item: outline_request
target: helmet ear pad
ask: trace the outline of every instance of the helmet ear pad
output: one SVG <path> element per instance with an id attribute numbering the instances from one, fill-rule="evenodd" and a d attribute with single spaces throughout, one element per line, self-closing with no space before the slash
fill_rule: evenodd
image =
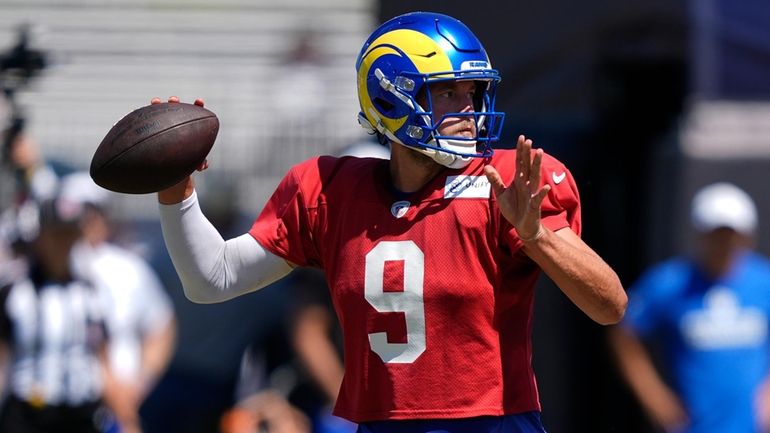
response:
<path id="1" fill-rule="evenodd" d="M 381 117 L 392 119 L 398 119 L 408 116 L 412 113 L 412 108 L 392 93 L 383 88 L 381 83 L 374 72 L 378 68 L 386 78 L 392 82 L 397 78 L 398 74 L 404 71 L 416 71 L 411 61 L 408 57 L 402 56 L 394 53 L 382 55 L 371 64 L 370 72 L 367 77 L 367 89 L 373 105 Z M 401 89 L 401 92 L 414 96 L 411 92 Z"/>

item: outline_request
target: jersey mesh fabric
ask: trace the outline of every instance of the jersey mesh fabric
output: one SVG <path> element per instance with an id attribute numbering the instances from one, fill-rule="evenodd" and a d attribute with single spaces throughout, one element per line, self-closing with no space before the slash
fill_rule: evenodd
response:
<path id="1" fill-rule="evenodd" d="M 520 250 L 521 243 L 511 225 L 501 216 L 482 169 L 487 161 L 477 160 L 463 169 L 445 170 L 419 191 L 407 195 L 390 190 L 388 161 L 353 157 L 318 157 L 294 167 L 282 181 L 249 232 L 263 247 L 297 265 L 321 267 L 325 272 L 335 308 L 343 330 L 346 372 L 334 413 L 356 422 L 395 419 L 456 418 L 517 413 L 540 409 L 535 377 L 531 367 L 531 341 L 533 288 L 540 271 Z M 544 180 L 553 187 L 543 205 L 543 223 L 552 230 L 568 227 L 580 233 L 580 207 L 574 180 L 561 163 L 546 154 L 542 168 Z M 497 151 L 491 162 L 509 183 L 513 179 L 516 151 Z"/>

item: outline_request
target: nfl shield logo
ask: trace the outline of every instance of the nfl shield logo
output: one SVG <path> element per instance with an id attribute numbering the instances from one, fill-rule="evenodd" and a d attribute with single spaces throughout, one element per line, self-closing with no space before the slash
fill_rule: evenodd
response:
<path id="1" fill-rule="evenodd" d="M 400 218 L 404 216 L 410 207 L 411 203 L 407 201 L 399 201 L 394 203 L 391 207 L 391 211 L 392 215 L 396 218 Z"/>

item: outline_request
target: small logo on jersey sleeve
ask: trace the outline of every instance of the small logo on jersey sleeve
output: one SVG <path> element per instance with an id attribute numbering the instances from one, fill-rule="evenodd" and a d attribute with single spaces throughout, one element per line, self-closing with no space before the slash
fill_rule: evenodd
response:
<path id="1" fill-rule="evenodd" d="M 404 216 L 409 209 L 412 204 L 408 201 L 396 201 L 391 207 L 391 211 L 392 215 L 396 218 L 400 218 Z"/>
<path id="2" fill-rule="evenodd" d="M 448 176 L 445 185 L 444 198 L 450 199 L 457 198 L 490 198 L 491 185 L 485 176 L 464 176 Z"/>
<path id="3" fill-rule="evenodd" d="M 562 172 L 559 174 L 555 173 L 557 172 L 552 172 L 552 177 L 554 184 L 558 185 L 560 183 L 566 178 L 566 172 Z"/>

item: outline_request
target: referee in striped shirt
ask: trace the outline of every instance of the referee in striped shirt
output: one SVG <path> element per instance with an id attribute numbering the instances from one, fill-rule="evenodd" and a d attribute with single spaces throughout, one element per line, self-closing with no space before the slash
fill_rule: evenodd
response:
<path id="1" fill-rule="evenodd" d="M 36 237 L 26 245 L 29 267 L 26 277 L 0 288 L 0 361 L 6 366 L 8 382 L 2 392 L 5 396 L 0 413 L 0 431 L 6 433 L 40 433 L 44 432 L 73 433 L 105 432 L 111 422 L 111 417 L 102 403 L 105 387 L 109 382 L 104 365 L 104 349 L 106 341 L 103 299 L 96 288 L 85 281 L 76 280 L 71 276 L 69 263 L 70 249 L 79 235 L 78 220 L 81 210 L 77 204 L 54 198 L 38 205 L 39 230 Z"/>

